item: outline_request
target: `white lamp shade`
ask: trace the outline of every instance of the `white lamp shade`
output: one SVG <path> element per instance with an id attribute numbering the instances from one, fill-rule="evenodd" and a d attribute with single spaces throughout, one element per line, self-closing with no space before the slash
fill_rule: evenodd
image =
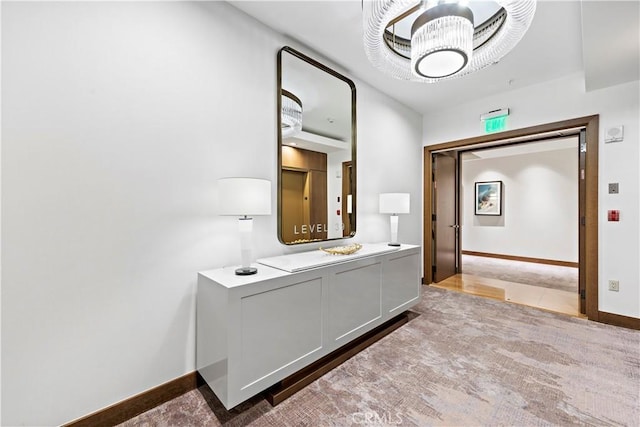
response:
<path id="1" fill-rule="evenodd" d="M 380 213 L 387 214 L 406 214 L 410 213 L 410 193 L 383 193 L 379 195 L 379 209 Z"/>
<path id="2" fill-rule="evenodd" d="M 238 216 L 245 215 L 271 215 L 271 182 L 268 180 L 253 178 L 223 178 L 218 180 L 218 214 Z"/>

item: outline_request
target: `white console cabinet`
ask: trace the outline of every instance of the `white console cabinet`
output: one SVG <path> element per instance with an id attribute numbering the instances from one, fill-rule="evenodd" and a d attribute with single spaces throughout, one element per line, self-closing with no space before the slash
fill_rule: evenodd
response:
<path id="1" fill-rule="evenodd" d="M 228 410 L 408 309 L 419 302 L 421 294 L 420 246 L 403 245 L 399 248 L 390 247 L 385 244 L 364 244 L 360 251 L 352 255 L 330 255 L 320 251 L 308 252 L 258 260 L 258 273 L 251 276 L 238 276 L 234 274 L 235 267 L 199 272 L 197 298 L 197 370 Z"/>

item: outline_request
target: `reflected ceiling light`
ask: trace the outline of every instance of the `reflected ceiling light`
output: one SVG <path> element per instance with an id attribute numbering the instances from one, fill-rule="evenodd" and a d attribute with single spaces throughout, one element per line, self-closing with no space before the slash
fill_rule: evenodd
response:
<path id="1" fill-rule="evenodd" d="M 497 62 L 517 44 L 529 28 L 536 8 L 536 0 L 501 0 L 477 2 L 442 0 L 417 1 L 413 0 L 364 0 L 363 6 L 364 44 L 366 54 L 373 65 L 399 79 L 426 82 L 435 82 L 462 76 L 479 70 Z"/>
<path id="2" fill-rule="evenodd" d="M 281 111 L 281 126 L 282 138 L 286 138 L 294 136 L 302 130 L 302 104 L 299 98 L 288 91 L 282 89 L 281 104 L 282 102 Z"/>

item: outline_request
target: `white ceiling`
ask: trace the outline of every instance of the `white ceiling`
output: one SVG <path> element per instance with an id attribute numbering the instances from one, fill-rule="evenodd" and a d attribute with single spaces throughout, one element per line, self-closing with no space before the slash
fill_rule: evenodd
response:
<path id="1" fill-rule="evenodd" d="M 573 149 L 577 150 L 578 144 L 578 136 L 573 136 L 565 138 L 557 138 L 549 140 L 536 141 L 494 148 L 489 148 L 462 153 L 462 161 L 470 161 L 482 159 L 488 159 L 515 156 L 527 154 L 568 149 Z"/>
<path id="2" fill-rule="evenodd" d="M 305 45 L 343 67 L 348 76 L 362 80 L 413 109 L 422 113 L 449 107 L 498 92 L 511 90 L 580 72 L 584 73 L 586 90 L 591 90 L 640 79 L 640 1 L 577 1 L 539 1 L 532 25 L 516 48 L 495 65 L 468 76 L 434 84 L 410 82 L 397 80 L 383 73 L 371 65 L 365 55 L 362 42 L 362 8 L 360 0 L 325 1 L 268 1 L 229 1 L 232 5 L 281 33 Z"/>

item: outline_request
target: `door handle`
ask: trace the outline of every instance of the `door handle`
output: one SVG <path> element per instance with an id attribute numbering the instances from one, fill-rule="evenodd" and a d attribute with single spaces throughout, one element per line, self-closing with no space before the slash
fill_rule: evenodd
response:
<path id="1" fill-rule="evenodd" d="M 450 225 L 448 226 L 456 229 L 459 229 L 460 227 L 459 225 L 455 224 L 454 225 Z"/>

